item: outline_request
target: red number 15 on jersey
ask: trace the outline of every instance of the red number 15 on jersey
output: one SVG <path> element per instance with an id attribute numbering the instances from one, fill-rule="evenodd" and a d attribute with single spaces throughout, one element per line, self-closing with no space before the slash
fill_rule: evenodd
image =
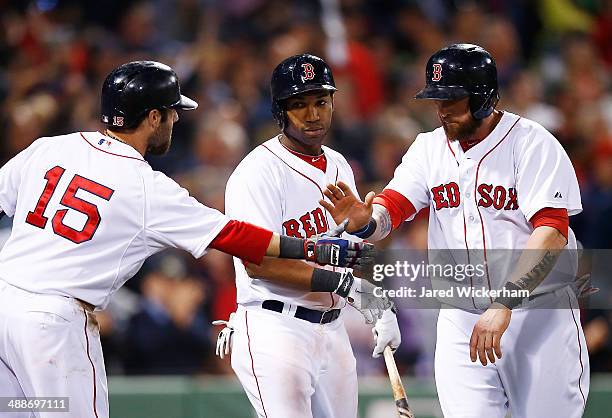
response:
<path id="1" fill-rule="evenodd" d="M 52 229 L 58 235 L 78 244 L 90 240 L 99 226 L 101 218 L 97 207 L 93 204 L 76 197 L 77 190 L 82 189 L 108 201 L 111 197 L 114 190 L 76 174 L 69 184 L 60 201 L 62 205 L 75 210 L 87 216 L 87 220 L 83 228 L 79 231 L 62 223 L 68 209 L 57 210 L 52 219 Z M 44 216 L 46 208 L 65 170 L 64 168 L 57 166 L 47 171 L 44 177 L 47 183 L 34 210 L 27 213 L 26 222 L 34 226 L 44 229 L 47 223 L 48 218 Z"/>

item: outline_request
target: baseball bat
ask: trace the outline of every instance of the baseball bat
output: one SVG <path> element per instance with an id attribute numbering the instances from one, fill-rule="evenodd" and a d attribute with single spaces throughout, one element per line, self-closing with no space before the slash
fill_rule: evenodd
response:
<path id="1" fill-rule="evenodd" d="M 384 356 L 387 369 L 392 388 L 394 398 L 399 418 L 416 418 L 408 403 L 405 390 L 402 383 L 394 358 L 390 345 L 384 348 Z"/>

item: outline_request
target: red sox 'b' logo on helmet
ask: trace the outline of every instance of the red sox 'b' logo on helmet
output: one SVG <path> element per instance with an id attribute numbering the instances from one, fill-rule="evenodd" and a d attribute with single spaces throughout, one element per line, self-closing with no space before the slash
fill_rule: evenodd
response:
<path id="1" fill-rule="evenodd" d="M 305 81 L 314 79 L 315 74 L 313 65 L 310 63 L 305 63 L 301 65 L 303 69 L 304 73 L 301 77 L 302 82 L 306 82 Z"/>
<path id="2" fill-rule="evenodd" d="M 433 65 L 432 72 L 432 81 L 440 81 L 442 77 L 442 65 L 438 63 L 434 63 Z"/>

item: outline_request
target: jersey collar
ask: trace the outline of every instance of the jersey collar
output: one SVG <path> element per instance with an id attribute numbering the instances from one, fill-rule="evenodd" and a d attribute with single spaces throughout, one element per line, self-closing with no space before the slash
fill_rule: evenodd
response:
<path id="1" fill-rule="evenodd" d="M 448 141 L 450 146 L 459 160 L 467 158 L 479 160 L 497 144 L 508 132 L 520 116 L 504 111 L 501 118 L 495 127 L 488 136 L 475 145 L 464 152 L 458 141 Z"/>
<path id="2" fill-rule="evenodd" d="M 325 170 L 301 158 L 292 151 L 285 147 L 280 141 L 280 135 L 276 137 L 272 142 L 274 150 L 291 166 L 303 173 L 311 173 L 311 175 L 326 175 L 330 168 L 330 162 L 324 147 L 321 157 L 325 157 Z M 317 159 L 317 156 L 313 157 Z"/>
<path id="3" fill-rule="evenodd" d="M 94 148 L 106 153 L 123 157 L 146 161 L 138 151 L 129 145 L 97 131 L 95 132 L 81 132 L 81 137 L 89 143 Z"/>

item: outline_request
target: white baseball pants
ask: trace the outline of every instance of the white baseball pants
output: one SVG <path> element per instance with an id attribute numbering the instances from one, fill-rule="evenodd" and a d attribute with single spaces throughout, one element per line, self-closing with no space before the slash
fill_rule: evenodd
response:
<path id="1" fill-rule="evenodd" d="M 589 390 L 589 362 L 584 335 L 580 323 L 580 314 L 574 293 L 562 288 L 555 296 L 549 295 L 540 298 L 557 298 L 555 305 L 559 309 L 518 309 L 513 312 L 510 324 L 501 340 L 502 358 L 484 367 L 479 361 L 472 363 L 469 356 L 470 351 L 469 344 L 471 333 L 480 315 L 457 309 L 441 309 L 438 320 L 435 360 L 435 373 L 437 392 L 445 418 L 504 418 L 509 409 L 513 418 L 580 418 L 583 414 Z"/>
<path id="2" fill-rule="evenodd" d="M 46 412 L 0 413 L 0 418 L 65 418 L 69 417 L 90 418 L 109 418 L 107 383 L 97 323 L 93 314 L 89 313 L 74 299 L 61 296 L 37 294 L 19 289 L 0 280 L 0 397 L 69 397 L 69 412 Z"/>
<path id="3" fill-rule="evenodd" d="M 240 306 L 237 312 L 238 319 L 234 334 L 231 361 L 234 370 L 259 418 L 357 418 L 357 386 L 356 363 L 342 318 L 323 325 L 315 324 L 281 313 L 265 310 L 259 307 L 247 308 Z"/>

